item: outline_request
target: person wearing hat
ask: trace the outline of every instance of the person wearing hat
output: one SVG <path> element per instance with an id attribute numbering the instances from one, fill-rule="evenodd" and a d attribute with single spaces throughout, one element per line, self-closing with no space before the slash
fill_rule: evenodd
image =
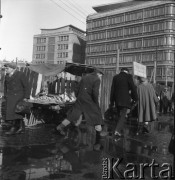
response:
<path id="1" fill-rule="evenodd" d="M 17 70 L 17 67 L 15 63 L 5 63 L 4 66 L 6 72 L 4 84 L 4 95 L 6 111 L 5 112 L 5 121 L 12 121 L 12 126 L 9 132 L 6 132 L 7 135 L 12 135 L 18 133 L 20 133 L 24 131 L 24 127 L 23 116 L 16 113 L 15 114 L 16 105 L 22 100 L 26 98 L 27 99 L 29 99 L 30 95 L 28 85 L 25 74 L 22 72 Z"/>
<path id="2" fill-rule="evenodd" d="M 122 136 L 122 133 L 124 125 L 125 124 L 127 111 L 131 108 L 131 97 L 135 103 L 138 99 L 136 87 L 135 85 L 131 74 L 129 74 L 129 70 L 126 68 L 122 68 L 119 74 L 115 75 L 112 82 L 110 96 L 110 102 L 109 107 L 116 107 L 117 111 L 117 116 L 118 120 L 117 125 L 114 131 L 114 135 L 118 136 Z"/>
<path id="3" fill-rule="evenodd" d="M 65 130 L 64 132 L 65 127 L 69 125 L 71 122 L 76 126 L 77 126 L 81 123 L 82 117 L 83 115 L 85 119 L 87 124 L 91 126 L 95 127 L 96 133 L 96 143 L 99 143 L 100 133 L 102 131 L 102 127 L 100 126 L 104 123 L 103 122 L 101 111 L 99 104 L 99 94 L 100 84 L 101 80 L 100 79 L 103 73 L 99 69 L 95 69 L 94 72 L 88 74 L 82 77 L 81 81 L 80 81 L 77 93 L 77 98 L 75 103 L 67 114 L 67 118 L 63 120 L 61 124 L 59 124 L 56 128 L 56 132 L 57 132 L 62 135 L 65 135 Z"/>

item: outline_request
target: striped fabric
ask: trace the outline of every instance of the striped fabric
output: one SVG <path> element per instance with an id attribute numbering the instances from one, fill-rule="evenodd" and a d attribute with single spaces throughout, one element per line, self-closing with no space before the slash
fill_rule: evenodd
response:
<path id="1" fill-rule="evenodd" d="M 33 98 L 34 97 L 41 91 L 42 83 L 43 75 L 40 74 L 36 72 L 32 71 L 28 68 L 27 67 L 23 67 L 19 69 L 21 70 L 19 71 L 23 71 L 25 74 L 29 84 L 30 94 Z"/>

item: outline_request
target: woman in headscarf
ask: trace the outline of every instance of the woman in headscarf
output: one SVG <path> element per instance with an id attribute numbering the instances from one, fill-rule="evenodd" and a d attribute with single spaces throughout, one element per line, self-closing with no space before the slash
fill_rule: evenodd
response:
<path id="1" fill-rule="evenodd" d="M 159 100 L 153 87 L 148 81 L 147 78 L 142 77 L 138 77 L 139 83 L 137 90 L 138 92 L 138 121 L 141 126 L 142 131 L 144 126 L 145 128 L 145 125 L 151 122 L 156 120 L 157 118 L 156 106 Z"/>

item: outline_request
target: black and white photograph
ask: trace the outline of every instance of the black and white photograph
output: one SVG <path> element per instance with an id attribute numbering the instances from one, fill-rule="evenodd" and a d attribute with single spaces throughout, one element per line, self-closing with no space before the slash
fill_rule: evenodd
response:
<path id="1" fill-rule="evenodd" d="M 147 0 L 143 1 L 135 0 L 0 0 L 0 180 L 123 180 L 133 180 L 137 179 L 152 180 L 174 179 L 174 73 L 175 51 L 175 0 Z"/>

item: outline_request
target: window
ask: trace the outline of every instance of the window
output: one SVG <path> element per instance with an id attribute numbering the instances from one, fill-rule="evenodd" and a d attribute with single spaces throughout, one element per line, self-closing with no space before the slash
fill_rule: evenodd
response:
<path id="1" fill-rule="evenodd" d="M 58 50 L 67 49 L 68 49 L 68 44 L 58 44 Z"/>
<path id="2" fill-rule="evenodd" d="M 35 54 L 35 59 L 45 59 L 45 54 Z"/>
<path id="3" fill-rule="evenodd" d="M 38 46 L 36 47 L 37 51 L 45 51 L 46 47 L 47 46 Z"/>
<path id="4" fill-rule="evenodd" d="M 67 35 L 65 36 L 59 36 L 59 41 L 68 41 L 69 40 L 69 36 Z"/>
<path id="5" fill-rule="evenodd" d="M 58 53 L 58 58 L 67 58 L 68 56 L 68 52 L 60 52 L 62 53 Z"/>
<path id="6" fill-rule="evenodd" d="M 46 43 L 46 38 L 37 38 L 37 43 Z"/>

